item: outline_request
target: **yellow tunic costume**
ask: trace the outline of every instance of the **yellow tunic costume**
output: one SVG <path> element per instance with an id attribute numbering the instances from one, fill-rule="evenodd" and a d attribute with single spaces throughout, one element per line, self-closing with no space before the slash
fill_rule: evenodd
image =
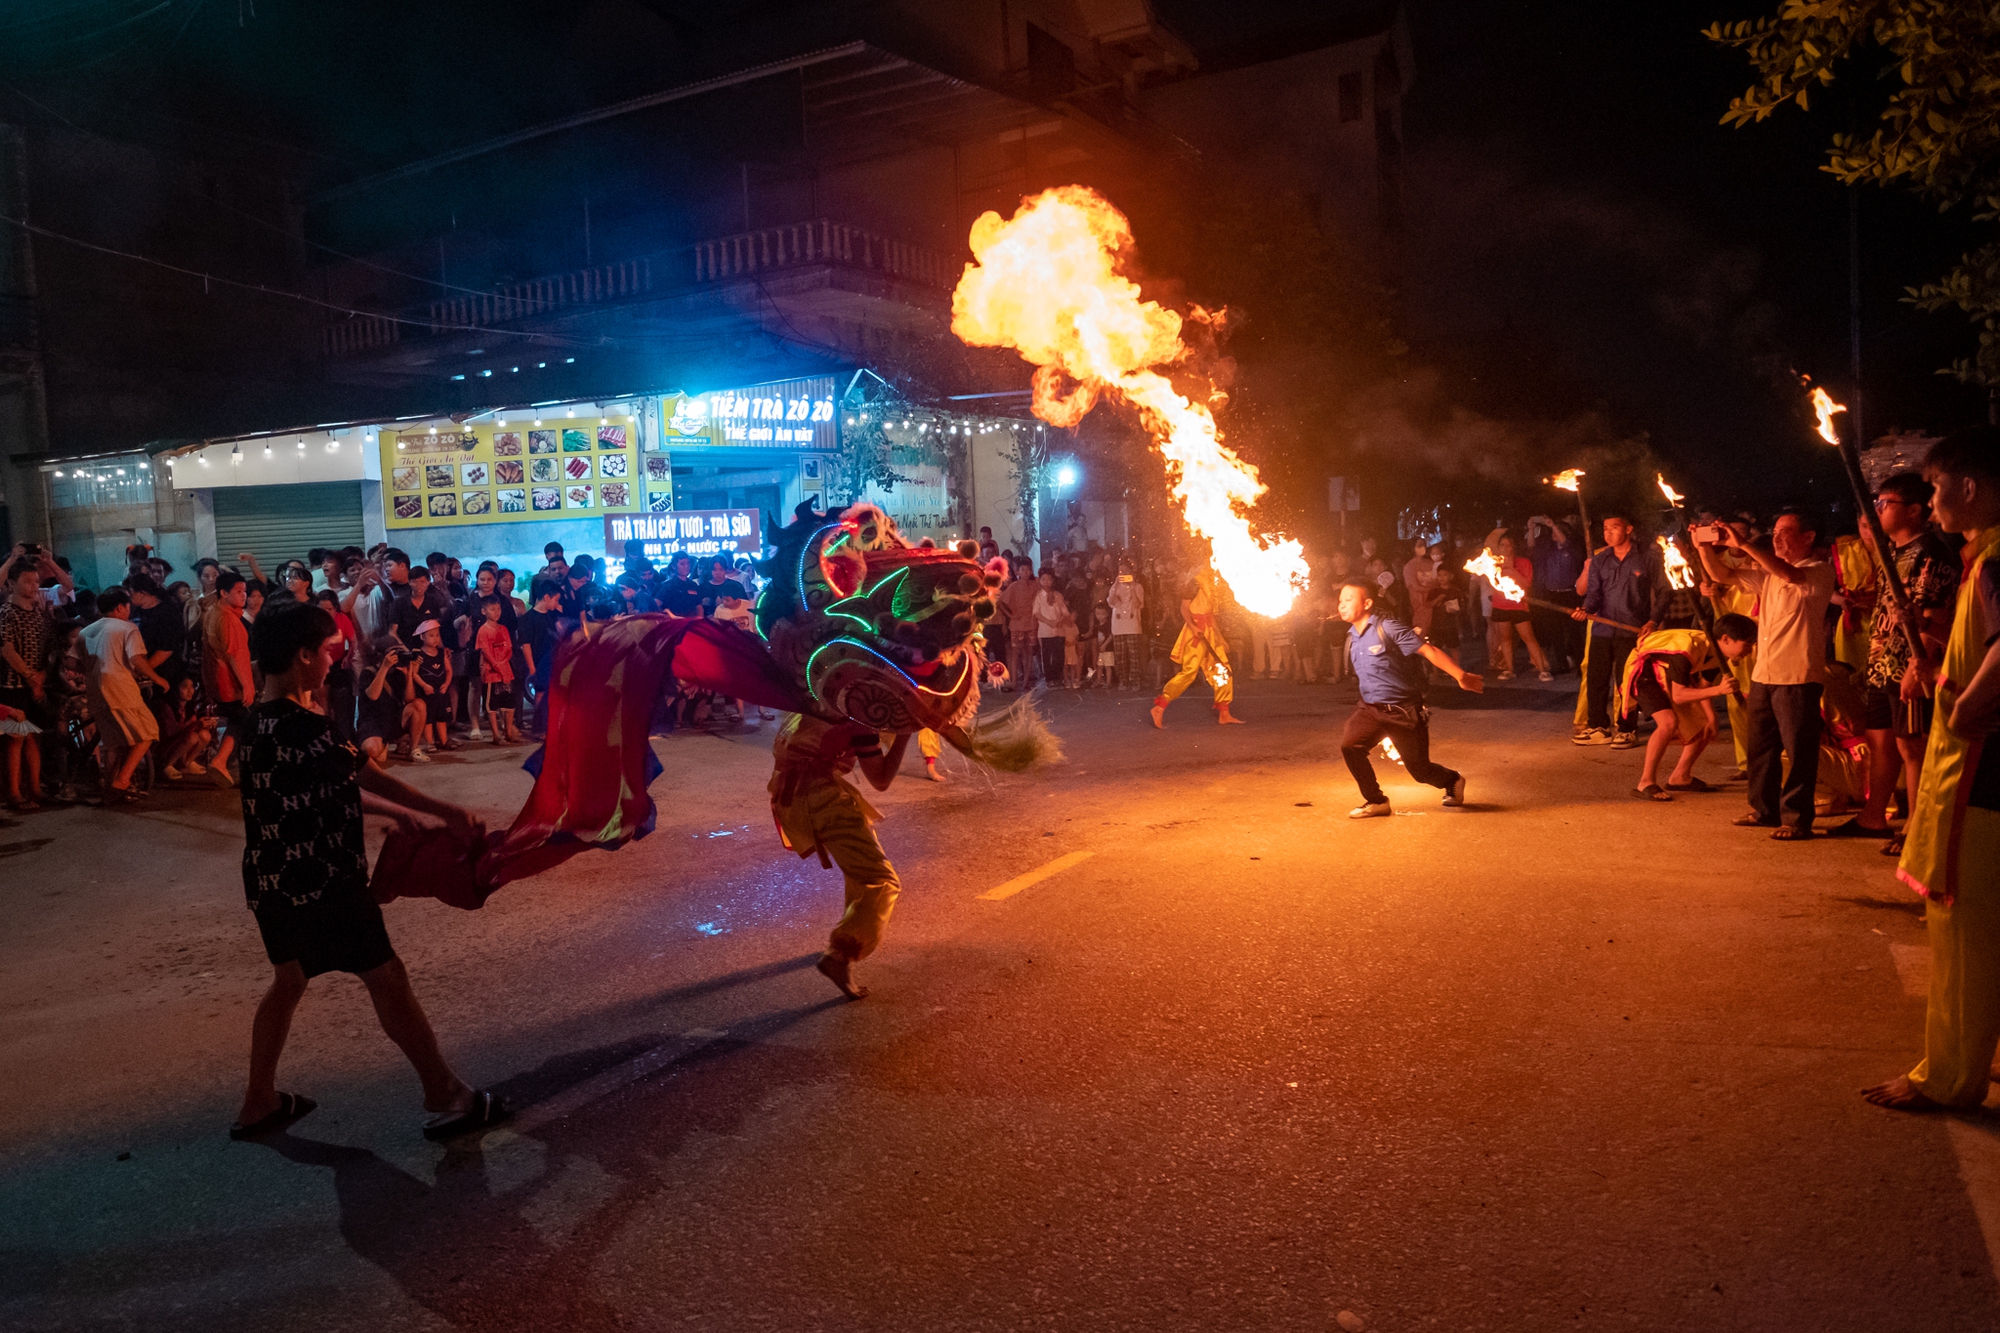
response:
<path id="1" fill-rule="evenodd" d="M 1752 685 L 1751 676 L 1757 654 L 1754 646 L 1743 657 L 1734 660 L 1724 659 L 1722 664 L 1738 684 L 1738 692 L 1726 699 L 1737 769 L 1747 769 L 1747 749 L 1748 719 L 1746 702 Z M 1736 585 L 1722 585 L 1710 601 L 1716 615 L 1739 614 L 1755 620 L 1756 597 L 1750 590 Z"/>
<path id="2" fill-rule="evenodd" d="M 1712 646 L 1709 636 L 1703 631 L 1689 627 L 1655 631 L 1639 639 L 1629 656 L 1618 699 L 1618 716 L 1622 718 L 1631 713 L 1637 705 L 1636 689 L 1641 671 L 1663 667 L 1665 656 L 1678 654 L 1688 658 L 1690 674 L 1697 675 L 1711 665 Z M 1674 705 L 1679 740 L 1689 742 L 1708 727 L 1710 715 L 1700 701 Z M 1657 674 L 1655 679 L 1671 700 L 1673 687 Z"/>
<path id="3" fill-rule="evenodd" d="M 785 846 L 803 857 L 817 852 L 823 867 L 839 866 L 845 879 L 845 911 L 828 938 L 831 952 L 856 962 L 875 950 L 900 892 L 900 883 L 871 828 L 881 817 L 846 776 L 855 768 L 857 753 L 879 753 L 878 735 L 848 724 L 835 724 L 794 713 L 781 724 L 773 749 L 775 764 L 769 786 L 773 815 Z"/>
<path id="4" fill-rule="evenodd" d="M 1163 704 L 1179 697 L 1199 676 L 1207 680 L 1213 690 L 1215 706 L 1227 705 L 1234 697 L 1226 642 L 1216 622 L 1218 599 L 1207 576 L 1198 576 L 1196 593 L 1189 601 L 1190 619 L 1185 621 L 1169 656 L 1181 669 L 1163 685 L 1156 704 Z"/>
<path id="5" fill-rule="evenodd" d="M 1980 568 L 2000 551 L 2000 528 L 1979 534 L 1966 550 L 1966 575 L 1960 586 L 1952 631 L 1940 674 L 1935 713 L 1897 877 L 1926 898 L 1931 967 L 1925 1034 L 1925 1056 L 1908 1078 L 1930 1099 L 1948 1106 L 1973 1107 L 1983 1102 L 2000 1029 L 2000 811 L 1969 807 L 1968 798 L 1983 746 L 1994 741 L 1962 738 L 1947 723 L 1950 707 L 1984 661 L 1989 633 L 1978 592 Z"/>
<path id="6" fill-rule="evenodd" d="M 1832 552 L 1838 587 L 1845 600 L 1833 636 L 1833 657 L 1849 666 L 1856 677 L 1866 671 L 1874 620 L 1880 593 L 1880 578 L 1872 547 L 1861 536 L 1844 536 L 1834 542 Z"/>

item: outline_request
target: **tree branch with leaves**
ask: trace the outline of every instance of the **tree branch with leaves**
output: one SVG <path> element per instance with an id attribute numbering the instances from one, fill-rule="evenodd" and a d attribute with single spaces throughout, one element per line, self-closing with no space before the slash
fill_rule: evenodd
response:
<path id="1" fill-rule="evenodd" d="M 1806 109 L 1814 92 L 1832 84 L 1842 64 L 1874 55 L 1881 61 L 1880 78 L 1893 85 L 1871 133 L 1833 134 L 1823 169 L 1846 184 L 1899 185 L 1936 202 L 1943 211 L 1970 204 L 1974 221 L 1991 224 L 2000 218 L 2000 6 L 1980 0 L 1785 0 L 1776 16 L 1712 25 L 1703 32 L 1708 39 L 1744 52 L 1759 80 L 1731 102 L 1722 123 L 1739 126 L 1763 121 L 1789 102 Z M 1907 300 L 1924 311 L 1960 308 L 1978 329 L 1978 352 L 1953 364 L 1951 374 L 2000 391 L 2000 241 L 1990 241 L 1963 256 L 1959 264 L 1936 282 L 1908 289 Z"/>

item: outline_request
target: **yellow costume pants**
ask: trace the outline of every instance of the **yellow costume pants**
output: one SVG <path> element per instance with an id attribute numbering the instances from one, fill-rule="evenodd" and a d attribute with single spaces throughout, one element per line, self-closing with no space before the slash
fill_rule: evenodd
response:
<path id="1" fill-rule="evenodd" d="M 920 755 L 927 760 L 935 760 L 941 753 L 942 742 L 937 733 L 928 729 L 920 729 L 916 734 Z"/>
<path id="2" fill-rule="evenodd" d="M 829 950 L 852 961 L 867 957 L 877 947 L 900 892 L 900 883 L 872 828 L 873 812 L 855 789 L 844 781 L 828 779 L 804 783 L 793 801 L 776 812 L 787 845 L 803 856 L 818 852 L 823 863 L 838 866 L 844 875 L 845 911 L 829 937 Z"/>
<path id="3" fill-rule="evenodd" d="M 1925 1057 L 1909 1075 L 1911 1083 L 1933 1100 L 1952 1107 L 1976 1107 L 1984 1101 L 1996 1045 L 2000 1040 L 2000 858 L 2000 812 L 1972 808 L 1965 810 L 1958 871 L 1958 891 L 1951 906 L 1932 898 L 1927 904 L 1927 927 L 1931 950 L 1931 967 L 1925 1029 Z"/>
<path id="4" fill-rule="evenodd" d="M 1207 679 L 1214 693 L 1214 703 L 1221 706 L 1233 700 L 1233 683 L 1228 665 L 1205 654 L 1188 662 L 1161 687 L 1161 698 L 1169 702 L 1177 698 L 1200 676 Z"/>
<path id="5" fill-rule="evenodd" d="M 1749 725 L 1746 703 L 1751 684 L 1751 670 L 1754 664 L 1754 651 L 1743 658 L 1732 661 L 1725 660 L 1724 667 L 1737 682 L 1742 697 L 1731 696 L 1727 698 L 1727 711 L 1731 727 L 1733 744 L 1738 769 L 1747 769 L 1747 741 Z"/>

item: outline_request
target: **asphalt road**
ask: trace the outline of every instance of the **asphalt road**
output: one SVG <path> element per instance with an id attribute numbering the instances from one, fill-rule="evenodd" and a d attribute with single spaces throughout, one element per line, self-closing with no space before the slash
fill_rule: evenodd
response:
<path id="1" fill-rule="evenodd" d="M 300 1012 L 280 1084 L 317 1097 L 321 1110 L 266 1144 L 228 1143 L 254 1003 L 268 974 L 237 878 L 242 826 L 230 793 L 172 793 L 140 811 L 59 810 L 0 826 L 0 1319 L 8 1330 L 797 1329 L 1982 1330 L 2000 1327 L 2000 1120 L 1905 1117 L 1866 1106 L 1855 1091 L 1914 1062 L 1927 964 L 1920 912 L 1869 843 L 1780 844 L 1729 825 L 1741 796 L 1629 800 L 1637 755 L 1567 745 L 1567 698 L 1534 685 L 1437 700 L 1436 754 L 1469 774 L 1471 808 L 1453 811 L 1394 773 L 1395 819 L 1349 822 L 1355 795 L 1334 743 L 1344 708 L 1327 688 L 1247 683 L 1238 710 L 1252 725 L 1219 730 L 1190 698 L 1154 733 L 1138 696 L 1047 700 L 1070 761 L 1045 775 L 902 780 L 878 802 L 906 891 L 861 1003 L 843 1002 L 809 965 L 839 909 L 839 877 L 778 847 L 764 803 L 770 733 L 663 740 L 659 831 L 617 854 L 587 854 L 469 914 L 426 901 L 391 905 L 389 927 L 454 1061 L 520 1108 L 512 1126 L 448 1151 L 420 1138 L 416 1083 L 347 976 L 315 981 Z M 528 787 L 515 752 L 485 751 L 406 773 L 505 822 Z M 980 896 L 1063 857 L 1067 866 L 1001 898 Z"/>

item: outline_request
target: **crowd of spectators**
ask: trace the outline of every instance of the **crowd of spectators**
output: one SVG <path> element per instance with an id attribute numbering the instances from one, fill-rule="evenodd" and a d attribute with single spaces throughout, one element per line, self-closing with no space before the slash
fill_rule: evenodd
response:
<path id="1" fill-rule="evenodd" d="M 749 632 L 757 580 L 747 557 L 696 562 L 683 555 L 664 571 L 633 558 L 615 580 L 587 553 L 570 560 L 551 542 L 520 596 L 518 572 L 485 560 L 469 573 L 457 558 L 431 551 L 420 564 L 396 547 L 315 549 L 268 572 L 247 552 L 230 564 L 200 558 L 185 579 L 144 545 L 129 548 L 123 582 L 94 594 L 78 587 L 65 560 L 33 543 L 15 546 L 0 574 L 0 747 L 4 747 L 7 803 L 18 812 L 94 794 L 105 803 L 140 800 L 139 767 L 148 762 L 170 781 L 199 780 L 229 787 L 262 682 L 250 650 L 250 630 L 267 602 L 320 602 L 332 615 L 344 643 L 319 702 L 341 737 L 354 741 L 376 765 L 430 762 L 431 754 L 473 741 L 519 745 L 539 735 L 555 647 L 589 622 L 651 610 L 712 617 Z M 678 700 L 667 724 L 743 717 L 740 703 L 699 698 Z"/>

